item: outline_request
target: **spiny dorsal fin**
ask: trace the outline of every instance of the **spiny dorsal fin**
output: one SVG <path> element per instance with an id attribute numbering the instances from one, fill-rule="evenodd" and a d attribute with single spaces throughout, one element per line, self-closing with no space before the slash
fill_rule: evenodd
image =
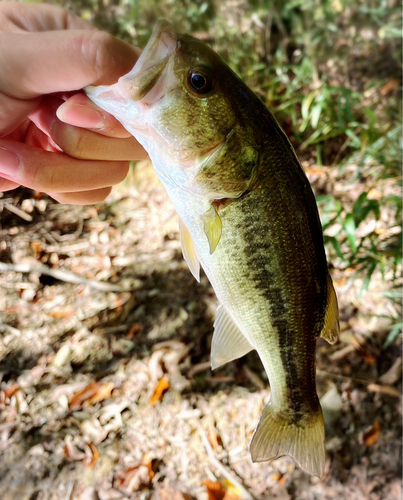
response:
<path id="1" fill-rule="evenodd" d="M 336 343 L 339 337 L 338 303 L 336 295 L 330 274 L 328 274 L 327 283 L 327 301 L 324 326 L 320 335 L 324 339 L 331 344 Z"/>
<path id="2" fill-rule="evenodd" d="M 214 331 L 211 349 L 211 362 L 212 370 L 224 364 L 240 357 L 250 352 L 253 348 L 235 323 L 230 315 L 224 306 L 220 305 L 217 310 L 217 316 L 214 325 Z"/>
<path id="3" fill-rule="evenodd" d="M 217 211 L 214 206 L 210 206 L 212 207 L 202 215 L 203 225 L 204 231 L 207 237 L 209 244 L 210 250 L 210 254 L 213 254 L 220 240 L 222 232 L 222 223 Z"/>
<path id="4" fill-rule="evenodd" d="M 181 219 L 179 217 L 179 226 L 181 242 L 183 256 L 188 265 L 191 272 L 198 282 L 200 282 L 200 264 L 198 256 L 196 247 L 191 235 L 187 228 Z"/>
<path id="5" fill-rule="evenodd" d="M 286 421 L 269 403 L 263 410 L 250 445 L 250 450 L 253 462 L 259 462 L 278 458 L 285 455 L 291 456 L 297 465 L 306 472 L 319 477 L 323 475 L 325 463 L 325 435 L 323 415 L 319 405 L 317 412 L 304 416 L 299 422 Z"/>

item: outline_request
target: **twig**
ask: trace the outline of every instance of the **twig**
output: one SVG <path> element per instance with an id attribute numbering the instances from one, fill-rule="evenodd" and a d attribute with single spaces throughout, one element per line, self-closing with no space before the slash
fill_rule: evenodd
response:
<path id="1" fill-rule="evenodd" d="M 71 481 L 68 487 L 68 489 L 66 495 L 66 500 L 72 500 L 74 491 L 75 483 L 74 479 L 73 481 Z"/>
<path id="2" fill-rule="evenodd" d="M 11 271 L 25 273 L 37 272 L 41 274 L 50 276 L 54 278 L 68 283 L 89 285 L 89 287 L 103 291 L 110 291 L 117 292 L 128 291 L 119 286 L 103 282 L 90 280 L 81 276 L 79 276 L 68 270 L 52 269 L 42 264 L 34 265 L 24 264 L 18 265 L 8 264 L 0 262 L 0 271 Z"/>
<path id="3" fill-rule="evenodd" d="M 215 457 L 214 452 L 209 442 L 205 432 L 200 423 L 198 421 L 197 424 L 201 438 L 210 460 L 213 466 L 217 468 L 224 477 L 238 489 L 241 494 L 242 498 L 246 500 L 256 500 L 245 488 L 225 467 L 219 460 Z"/>
<path id="4" fill-rule="evenodd" d="M 23 219 L 28 222 L 30 222 L 33 220 L 32 216 L 15 206 L 9 203 L 6 203 L 4 206 L 6 209 Z"/>
<path id="5" fill-rule="evenodd" d="M 17 329 L 6 324 L 0 323 L 0 332 L 7 332 L 14 335 L 21 335 L 21 334 L 20 330 Z"/>
<path id="6" fill-rule="evenodd" d="M 402 397 L 401 391 L 389 385 L 381 385 L 372 383 L 368 385 L 367 389 L 371 392 L 375 392 L 388 395 L 393 397 L 400 398 Z"/>

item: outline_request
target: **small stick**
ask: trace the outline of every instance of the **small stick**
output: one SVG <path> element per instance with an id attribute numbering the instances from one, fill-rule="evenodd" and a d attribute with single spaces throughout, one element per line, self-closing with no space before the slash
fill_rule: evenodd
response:
<path id="1" fill-rule="evenodd" d="M 90 280 L 81 276 L 79 276 L 68 270 L 52 269 L 44 265 L 36 265 L 22 264 L 20 265 L 8 264 L 0 262 L 0 271 L 11 271 L 23 273 L 27 273 L 36 272 L 41 274 L 50 276 L 58 280 L 74 284 L 83 284 L 102 291 L 108 291 L 117 292 L 128 291 L 119 286 L 103 282 Z"/>
<path id="2" fill-rule="evenodd" d="M 6 209 L 28 222 L 30 222 L 33 220 L 32 216 L 15 206 L 9 203 L 6 203 L 4 206 Z"/>
<path id="3" fill-rule="evenodd" d="M 197 422 L 198 427 L 201 438 L 210 460 L 213 466 L 217 468 L 223 476 L 235 486 L 240 492 L 242 496 L 245 500 L 256 500 L 254 496 L 251 495 L 239 481 L 235 478 L 233 476 L 217 458 L 215 457 L 214 452 L 209 442 L 204 430 L 199 422 Z"/>

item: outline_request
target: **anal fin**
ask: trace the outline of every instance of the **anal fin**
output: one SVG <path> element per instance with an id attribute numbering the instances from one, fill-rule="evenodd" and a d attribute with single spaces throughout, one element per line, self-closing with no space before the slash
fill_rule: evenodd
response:
<path id="1" fill-rule="evenodd" d="M 320 335 L 324 339 L 331 344 L 336 343 L 339 337 L 339 329 L 338 310 L 338 306 L 337 299 L 332 280 L 329 273 L 328 275 L 327 280 L 327 302 L 326 309 L 324 326 Z"/>
<path id="2" fill-rule="evenodd" d="M 199 283 L 200 281 L 200 263 L 199 258 L 197 252 L 196 246 L 191 235 L 189 231 L 181 219 L 179 217 L 179 227 L 181 242 L 183 256 L 188 265 L 190 270 L 192 274 Z"/>
<path id="3" fill-rule="evenodd" d="M 291 456 L 296 464 L 307 473 L 320 477 L 323 475 L 325 463 L 325 435 L 323 415 L 319 405 L 318 411 L 307 416 L 299 421 L 295 422 L 285 420 L 274 409 L 270 402 L 263 410 L 251 442 L 250 449 L 251 455 L 254 462 L 264 461 L 278 458 L 285 455 Z"/>
<path id="4" fill-rule="evenodd" d="M 217 311 L 217 316 L 214 325 L 214 331 L 211 348 L 211 362 L 212 370 L 226 363 L 243 356 L 252 350 L 253 348 L 236 324 L 224 306 L 220 305 Z"/>

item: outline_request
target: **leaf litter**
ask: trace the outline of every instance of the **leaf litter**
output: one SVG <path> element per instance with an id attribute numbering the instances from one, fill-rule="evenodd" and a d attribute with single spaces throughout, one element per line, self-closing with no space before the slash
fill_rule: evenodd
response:
<path id="1" fill-rule="evenodd" d="M 1 212 L 0 367 L 0 499 L 94 500 L 141 499 L 169 500 L 308 499 L 352 498 L 376 500 L 401 498 L 401 348 L 399 335 L 387 348 L 383 347 L 393 320 L 400 315 L 396 305 L 381 294 L 386 285 L 375 272 L 367 291 L 358 299 L 362 283 L 352 278 L 355 270 L 343 269 L 335 256 L 332 261 L 341 314 L 341 341 L 333 346 L 318 340 L 317 359 L 318 392 L 323 401 L 326 424 L 327 466 L 322 480 L 305 475 L 287 458 L 253 465 L 247 448 L 261 411 L 271 396 L 266 376 L 255 352 L 212 373 L 209 366 L 212 325 L 217 302 L 205 275 L 197 285 L 182 259 L 175 212 L 148 162 L 140 162 L 121 186 L 113 191 L 106 203 L 90 207 L 65 207 L 20 187 L 13 201 L 18 210 Z M 316 189 L 338 191 L 339 186 L 330 169 L 307 171 Z M 18 211 L 30 205 L 32 221 L 20 216 Z"/>

